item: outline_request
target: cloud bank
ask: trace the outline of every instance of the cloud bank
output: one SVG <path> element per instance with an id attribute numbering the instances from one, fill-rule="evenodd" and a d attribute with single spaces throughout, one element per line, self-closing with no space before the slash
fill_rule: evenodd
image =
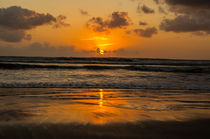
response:
<path id="1" fill-rule="evenodd" d="M 65 16 L 61 15 L 57 18 L 50 14 L 44 14 L 40 13 L 27 9 L 22 8 L 18 6 L 11 6 L 13 7 L 4 8 L 0 8 L 0 40 L 2 40 L 8 42 L 18 42 L 24 39 L 29 40 L 29 35 L 25 32 L 28 30 L 47 24 L 54 24 L 55 27 L 66 26 L 68 26 L 69 25 L 63 21 L 67 18 Z"/>
<path id="2" fill-rule="evenodd" d="M 184 6 L 198 8 L 208 8 L 209 10 L 210 6 L 210 1 L 208 0 L 165 0 L 167 4 L 172 5 L 180 6 Z"/>
<path id="3" fill-rule="evenodd" d="M 210 1 L 208 0 L 165 0 L 165 2 L 169 7 L 170 12 L 171 12 L 175 13 L 176 17 L 172 19 L 164 19 L 160 24 L 160 29 L 169 32 L 167 31 L 177 32 L 175 33 L 188 32 L 193 32 L 193 34 L 210 34 Z M 194 33 L 196 32 L 201 32 L 199 33 Z"/>
<path id="4" fill-rule="evenodd" d="M 49 57 L 53 56 L 58 57 L 65 57 L 82 56 L 90 56 L 90 52 L 88 51 L 82 51 L 76 50 L 74 46 L 54 46 L 46 43 L 42 43 L 36 42 L 26 46 L 0 46 L 0 55 L 3 56 L 44 56 Z"/>

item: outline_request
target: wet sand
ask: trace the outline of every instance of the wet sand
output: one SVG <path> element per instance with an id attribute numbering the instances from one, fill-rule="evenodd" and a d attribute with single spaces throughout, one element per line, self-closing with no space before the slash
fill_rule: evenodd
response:
<path id="1" fill-rule="evenodd" d="M 39 88 L 0 88 L 0 139 L 44 139 L 87 138 L 138 138 L 142 139 L 159 138 L 191 138 L 203 138 L 210 137 L 210 92 L 206 91 L 194 91 L 172 90 L 150 90 L 128 89 L 71 89 L 49 88 L 43 89 Z"/>
<path id="2" fill-rule="evenodd" d="M 0 138 L 3 139 L 70 139 L 68 138 L 75 139 L 202 139 L 206 138 L 206 139 L 210 137 L 210 119 L 201 120 L 194 120 L 182 122 L 172 121 L 163 122 L 159 121 L 146 121 L 138 123 L 123 123 L 125 124 L 120 123 L 100 125 L 95 125 L 89 124 L 85 125 L 72 123 L 70 124 L 32 124 L 4 125 L 0 125 Z"/>

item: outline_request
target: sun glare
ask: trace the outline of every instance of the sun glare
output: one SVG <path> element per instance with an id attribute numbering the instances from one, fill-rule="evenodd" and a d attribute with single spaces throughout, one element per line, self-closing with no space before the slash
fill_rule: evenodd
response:
<path id="1" fill-rule="evenodd" d="M 111 43 L 100 43 L 96 45 L 99 47 L 103 47 L 110 46 L 114 45 Z"/>
<path id="2" fill-rule="evenodd" d="M 133 42 L 132 38 L 126 39 L 122 32 L 118 31 L 112 31 L 112 32 L 108 34 L 104 33 L 86 32 L 83 33 L 78 36 L 80 41 L 78 41 L 80 42 L 76 45 L 82 48 L 80 49 L 84 49 L 91 52 L 91 55 L 96 56 L 111 56 L 115 55 L 115 50 L 117 50 L 126 46 L 128 46 L 132 44 Z M 75 45 L 77 43 L 76 41 Z"/>
<path id="3" fill-rule="evenodd" d="M 97 48 L 97 52 L 96 50 L 97 54 L 102 55 L 104 55 L 105 51 L 103 49 Z"/>
<path id="4" fill-rule="evenodd" d="M 103 55 L 104 55 L 104 50 L 100 50 L 100 54 Z"/>
<path id="5" fill-rule="evenodd" d="M 90 38 L 84 39 L 83 40 L 96 41 L 107 41 L 109 39 L 106 37 L 95 36 Z"/>

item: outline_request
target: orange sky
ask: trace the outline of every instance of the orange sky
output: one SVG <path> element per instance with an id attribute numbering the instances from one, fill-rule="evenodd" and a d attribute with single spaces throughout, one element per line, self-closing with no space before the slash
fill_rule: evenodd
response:
<path id="1" fill-rule="evenodd" d="M 25 47 L 30 47 L 34 43 L 39 43 L 41 47 L 46 47 L 46 43 L 49 49 L 56 49 L 59 47 L 69 47 L 73 48 L 69 54 L 65 52 L 64 56 L 101 56 L 97 53 L 97 49 L 100 49 L 104 56 L 136 57 L 161 58 L 198 59 L 210 59 L 210 40 L 209 35 L 199 35 L 200 30 L 183 32 L 169 31 L 164 30 L 159 27 L 163 19 L 171 19 L 176 18 L 176 14 L 170 10 L 170 5 L 164 3 L 162 4 L 157 4 L 152 0 L 82 0 L 38 0 L 34 1 L 22 0 L 7 0 L 3 1 L 0 1 L 1 8 L 7 8 L 13 6 L 17 6 L 40 13 L 48 13 L 55 17 L 61 14 L 62 15 L 66 16 L 65 23 L 70 24 L 70 26 L 62 26 L 58 28 L 52 27 L 53 22 L 35 26 L 29 29 L 20 29 L 26 34 L 30 34 L 31 38 L 13 42 L 1 38 L 1 32 L 0 35 L 0 55 L 15 55 L 10 51 L 11 47 L 20 48 L 24 48 L 24 51 L 23 51 L 16 55 L 29 55 L 29 49 L 25 50 Z M 103 26 L 96 20 L 89 21 L 94 18 L 101 17 Z M 30 51 L 30 55 L 39 56 L 38 52 L 36 54 Z M 139 22 L 144 22 L 148 25 L 139 25 Z M 165 13 L 159 11 L 160 7 L 164 9 Z M 144 5 L 150 9 L 142 10 Z M 115 16 L 111 17 L 114 12 L 118 12 Z M 103 30 L 97 31 L 98 27 Z M 54 56 L 47 54 L 43 56 Z M 42 51 L 40 47 L 37 51 Z M 62 57 L 62 52 L 58 54 Z M 123 14 L 127 12 L 127 16 Z M 89 22 L 90 26 L 86 26 Z M 63 49 L 59 49 L 59 51 L 63 51 Z M 205 29 L 200 31 L 205 32 Z M 0 17 L 0 23 L 2 22 Z M 153 12 L 148 10 L 153 10 Z"/>

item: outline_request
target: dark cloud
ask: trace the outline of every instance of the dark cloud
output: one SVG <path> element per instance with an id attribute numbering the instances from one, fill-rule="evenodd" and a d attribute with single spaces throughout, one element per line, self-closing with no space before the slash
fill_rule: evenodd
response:
<path id="1" fill-rule="evenodd" d="M 148 14 L 152 14 L 156 12 L 151 8 L 145 5 L 141 6 L 142 5 L 138 5 L 137 9 L 137 13 L 145 12 L 143 13 Z"/>
<path id="2" fill-rule="evenodd" d="M 87 11 L 80 9 L 80 14 L 83 15 L 88 16 L 89 15 L 88 11 Z"/>
<path id="3" fill-rule="evenodd" d="M 160 0 L 152 0 L 157 4 L 161 3 L 160 2 Z"/>
<path id="4" fill-rule="evenodd" d="M 88 51 L 82 51 L 76 50 L 74 46 L 55 46 L 45 43 L 45 44 L 37 42 L 36 42 L 26 46 L 0 46 L 0 55 L 3 56 L 53 56 L 60 57 L 67 56 L 65 57 L 76 56 L 90 56 L 90 52 Z"/>
<path id="5" fill-rule="evenodd" d="M 63 26 L 63 27 L 67 27 L 71 25 L 69 24 L 64 22 L 67 17 L 63 15 L 59 15 L 56 19 L 56 21 L 53 26 L 55 28 L 59 28 Z"/>
<path id="6" fill-rule="evenodd" d="M 161 30 L 177 32 L 187 32 L 204 31 L 210 31 L 210 12 L 206 15 L 207 13 L 205 12 L 203 13 L 199 13 L 191 15 L 180 15 L 178 16 L 174 19 L 165 19 L 161 22 L 160 27 Z M 209 18 L 207 18 L 208 16 Z"/>
<path id="7" fill-rule="evenodd" d="M 101 17 L 94 17 L 90 19 L 87 23 L 87 27 L 90 28 L 91 28 L 95 31 L 101 32 L 106 31 L 110 29 L 120 28 L 124 28 L 130 25 L 130 18 L 128 17 L 128 13 L 126 12 L 113 12 L 110 19 L 104 19 Z"/>
<path id="8" fill-rule="evenodd" d="M 158 33 L 158 30 L 154 27 L 150 27 L 152 28 L 140 29 L 135 29 L 134 32 L 134 34 L 135 32 L 138 36 L 145 37 L 149 38 L 153 36 L 153 35 Z"/>
<path id="9" fill-rule="evenodd" d="M 158 7 L 159 13 L 166 14 L 167 14 L 166 10 L 162 7 L 160 6 Z"/>
<path id="10" fill-rule="evenodd" d="M 197 34 L 195 32 L 203 32 L 206 34 L 210 34 L 208 33 L 210 30 L 210 9 L 208 8 L 210 3 L 210 1 L 204 0 L 165 0 L 166 2 L 169 6 L 171 12 L 175 13 L 176 17 L 173 19 L 165 19 L 161 22 L 160 27 L 161 30 L 167 31 L 171 31 L 179 33 L 184 32 L 194 32 L 193 34 Z"/>
<path id="11" fill-rule="evenodd" d="M 38 26 L 45 24 L 49 24 L 53 22 L 56 22 L 56 18 L 49 14 L 41 14 L 31 10 L 20 8 L 22 7 L 13 6 L 12 7 L 6 8 L 1 8 L 0 11 L 0 26 L 1 26 L 13 29 L 31 29 Z"/>
<path id="12" fill-rule="evenodd" d="M 113 51 L 113 53 L 115 56 L 126 57 L 130 57 L 130 56 L 134 57 L 139 56 L 139 52 L 135 50 L 131 50 L 127 48 L 120 48 L 118 49 Z"/>
<path id="13" fill-rule="evenodd" d="M 38 13 L 34 11 L 26 9 L 16 6 L 11 6 L 13 7 L 5 8 L 0 8 L 0 27 L 1 29 L 0 34 L 1 32 L 0 38 L 1 40 L 9 42 L 18 42 L 22 40 L 23 39 L 30 40 L 32 36 L 26 35 L 25 31 L 42 25 L 49 24 L 54 24 L 55 27 L 65 26 L 69 25 L 63 22 L 66 18 L 66 17 L 61 15 L 57 18 L 53 16 L 50 14 L 44 14 Z M 2 35 L 2 33 L 5 33 L 5 35 Z"/>
<path id="14" fill-rule="evenodd" d="M 9 29 L 0 27 L 0 40 L 8 42 L 18 42 L 25 38 L 26 35 L 24 31 L 20 30 L 14 30 L 16 31 Z"/>
<path id="15" fill-rule="evenodd" d="M 165 0 L 167 4 L 172 5 L 184 6 L 198 8 L 206 8 L 210 9 L 210 0 Z"/>
<path id="16" fill-rule="evenodd" d="M 144 26 L 148 25 L 148 23 L 146 22 L 141 21 L 140 20 L 139 25 Z"/>

